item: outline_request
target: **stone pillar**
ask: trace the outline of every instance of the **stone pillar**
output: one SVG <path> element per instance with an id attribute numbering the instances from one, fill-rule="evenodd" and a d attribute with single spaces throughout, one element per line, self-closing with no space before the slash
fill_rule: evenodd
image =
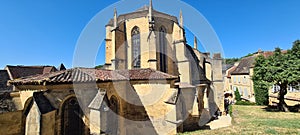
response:
<path id="1" fill-rule="evenodd" d="M 154 31 L 151 32 L 150 30 L 150 34 L 148 39 L 149 53 L 149 58 L 148 62 L 149 64 L 149 68 L 151 68 L 157 70 L 157 58 L 156 54 L 157 56 L 156 40 L 156 36 Z"/>
<path id="2" fill-rule="evenodd" d="M 213 55 L 212 64 L 212 72 L 213 72 L 212 76 L 213 86 L 215 94 L 216 98 L 215 96 L 216 103 L 218 106 L 220 110 L 220 111 L 224 111 L 224 85 L 222 71 L 222 61 L 221 54 L 219 53 Z"/>
<path id="3" fill-rule="evenodd" d="M 116 36 L 116 31 L 118 26 L 117 25 L 117 12 L 115 8 L 114 10 L 114 24 L 111 34 L 112 32 L 112 37 L 111 52 L 111 56 L 112 66 L 112 70 L 115 70 L 117 66 L 117 63 L 115 59 L 116 59 L 115 52 L 116 54 L 116 39 L 117 41 Z"/>

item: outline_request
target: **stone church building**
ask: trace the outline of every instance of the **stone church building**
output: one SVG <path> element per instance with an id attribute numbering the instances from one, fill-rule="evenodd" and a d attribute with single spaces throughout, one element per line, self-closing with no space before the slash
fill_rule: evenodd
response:
<path id="1" fill-rule="evenodd" d="M 116 9 L 113 17 L 106 26 L 106 57 L 103 69 L 85 68 L 75 68 L 39 75 L 35 75 L 16 79 L 8 82 L 16 88 L 11 94 L 22 105 L 18 108 L 22 113 L 21 133 L 28 135 L 47 134 L 83 135 L 88 134 L 125 134 L 129 135 L 136 134 L 170 134 L 197 129 L 209 122 L 218 111 L 223 111 L 223 100 L 222 59 L 220 54 L 215 54 L 211 57 L 209 53 L 202 53 L 197 50 L 197 41 L 195 37 L 194 48 L 187 44 L 182 13 L 180 12 L 179 20 L 174 16 L 154 10 L 151 1 L 149 5 L 130 13 L 118 15 Z"/>

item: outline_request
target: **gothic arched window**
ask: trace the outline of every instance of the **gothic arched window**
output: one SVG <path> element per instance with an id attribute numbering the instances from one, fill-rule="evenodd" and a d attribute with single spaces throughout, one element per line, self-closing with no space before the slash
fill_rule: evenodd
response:
<path id="1" fill-rule="evenodd" d="M 160 27 L 159 32 L 159 47 L 160 51 L 159 49 L 160 59 L 160 68 L 162 72 L 167 72 L 167 64 L 168 66 L 167 59 L 167 48 L 166 35 L 166 31 L 165 27 L 161 26 L 163 27 Z"/>
<path id="2" fill-rule="evenodd" d="M 132 64 L 133 68 L 139 68 L 141 67 L 141 63 L 140 61 L 141 57 L 140 44 L 140 32 L 138 27 L 134 27 L 132 30 L 131 34 L 132 46 Z"/>

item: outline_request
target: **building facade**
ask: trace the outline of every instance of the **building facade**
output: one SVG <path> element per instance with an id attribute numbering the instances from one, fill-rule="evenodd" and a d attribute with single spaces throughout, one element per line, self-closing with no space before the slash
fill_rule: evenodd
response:
<path id="1" fill-rule="evenodd" d="M 22 106 L 18 109 L 23 112 L 23 125 L 25 134 L 100 134 L 176 134 L 180 132 L 196 129 L 208 123 L 218 111 L 223 111 L 223 96 L 224 92 L 222 72 L 222 59 L 220 54 L 215 54 L 211 57 L 209 53 L 201 53 L 197 48 L 197 41 L 195 37 L 194 48 L 187 44 L 185 36 L 182 13 L 180 12 L 179 18 L 154 10 L 151 1 L 149 5 L 130 13 L 118 15 L 116 9 L 113 17 L 106 26 L 106 55 L 104 69 L 76 68 L 17 79 L 9 82 L 16 88 L 12 93 Z"/>

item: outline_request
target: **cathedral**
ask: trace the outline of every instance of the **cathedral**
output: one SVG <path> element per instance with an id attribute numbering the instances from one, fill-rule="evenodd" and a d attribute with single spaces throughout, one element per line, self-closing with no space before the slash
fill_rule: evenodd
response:
<path id="1" fill-rule="evenodd" d="M 183 21 L 183 16 L 181 11 L 178 19 L 174 16 L 157 11 L 153 8 L 151 0 L 149 6 L 145 6 L 133 12 L 119 15 L 115 8 L 113 18 L 106 24 L 105 55 L 105 63 L 102 69 L 88 68 L 75 68 L 18 78 L 8 82 L 15 88 L 11 93 L 13 100 L 22 116 L 20 118 L 20 132 L 27 135 L 50 134 L 76 135 L 97 134 L 121 134 L 125 135 L 140 134 L 171 134 L 198 129 L 206 124 L 218 113 L 224 111 L 223 96 L 222 58 L 219 53 L 213 54 L 200 52 L 197 48 L 197 39 L 195 38 L 193 47 L 187 43 Z"/>

